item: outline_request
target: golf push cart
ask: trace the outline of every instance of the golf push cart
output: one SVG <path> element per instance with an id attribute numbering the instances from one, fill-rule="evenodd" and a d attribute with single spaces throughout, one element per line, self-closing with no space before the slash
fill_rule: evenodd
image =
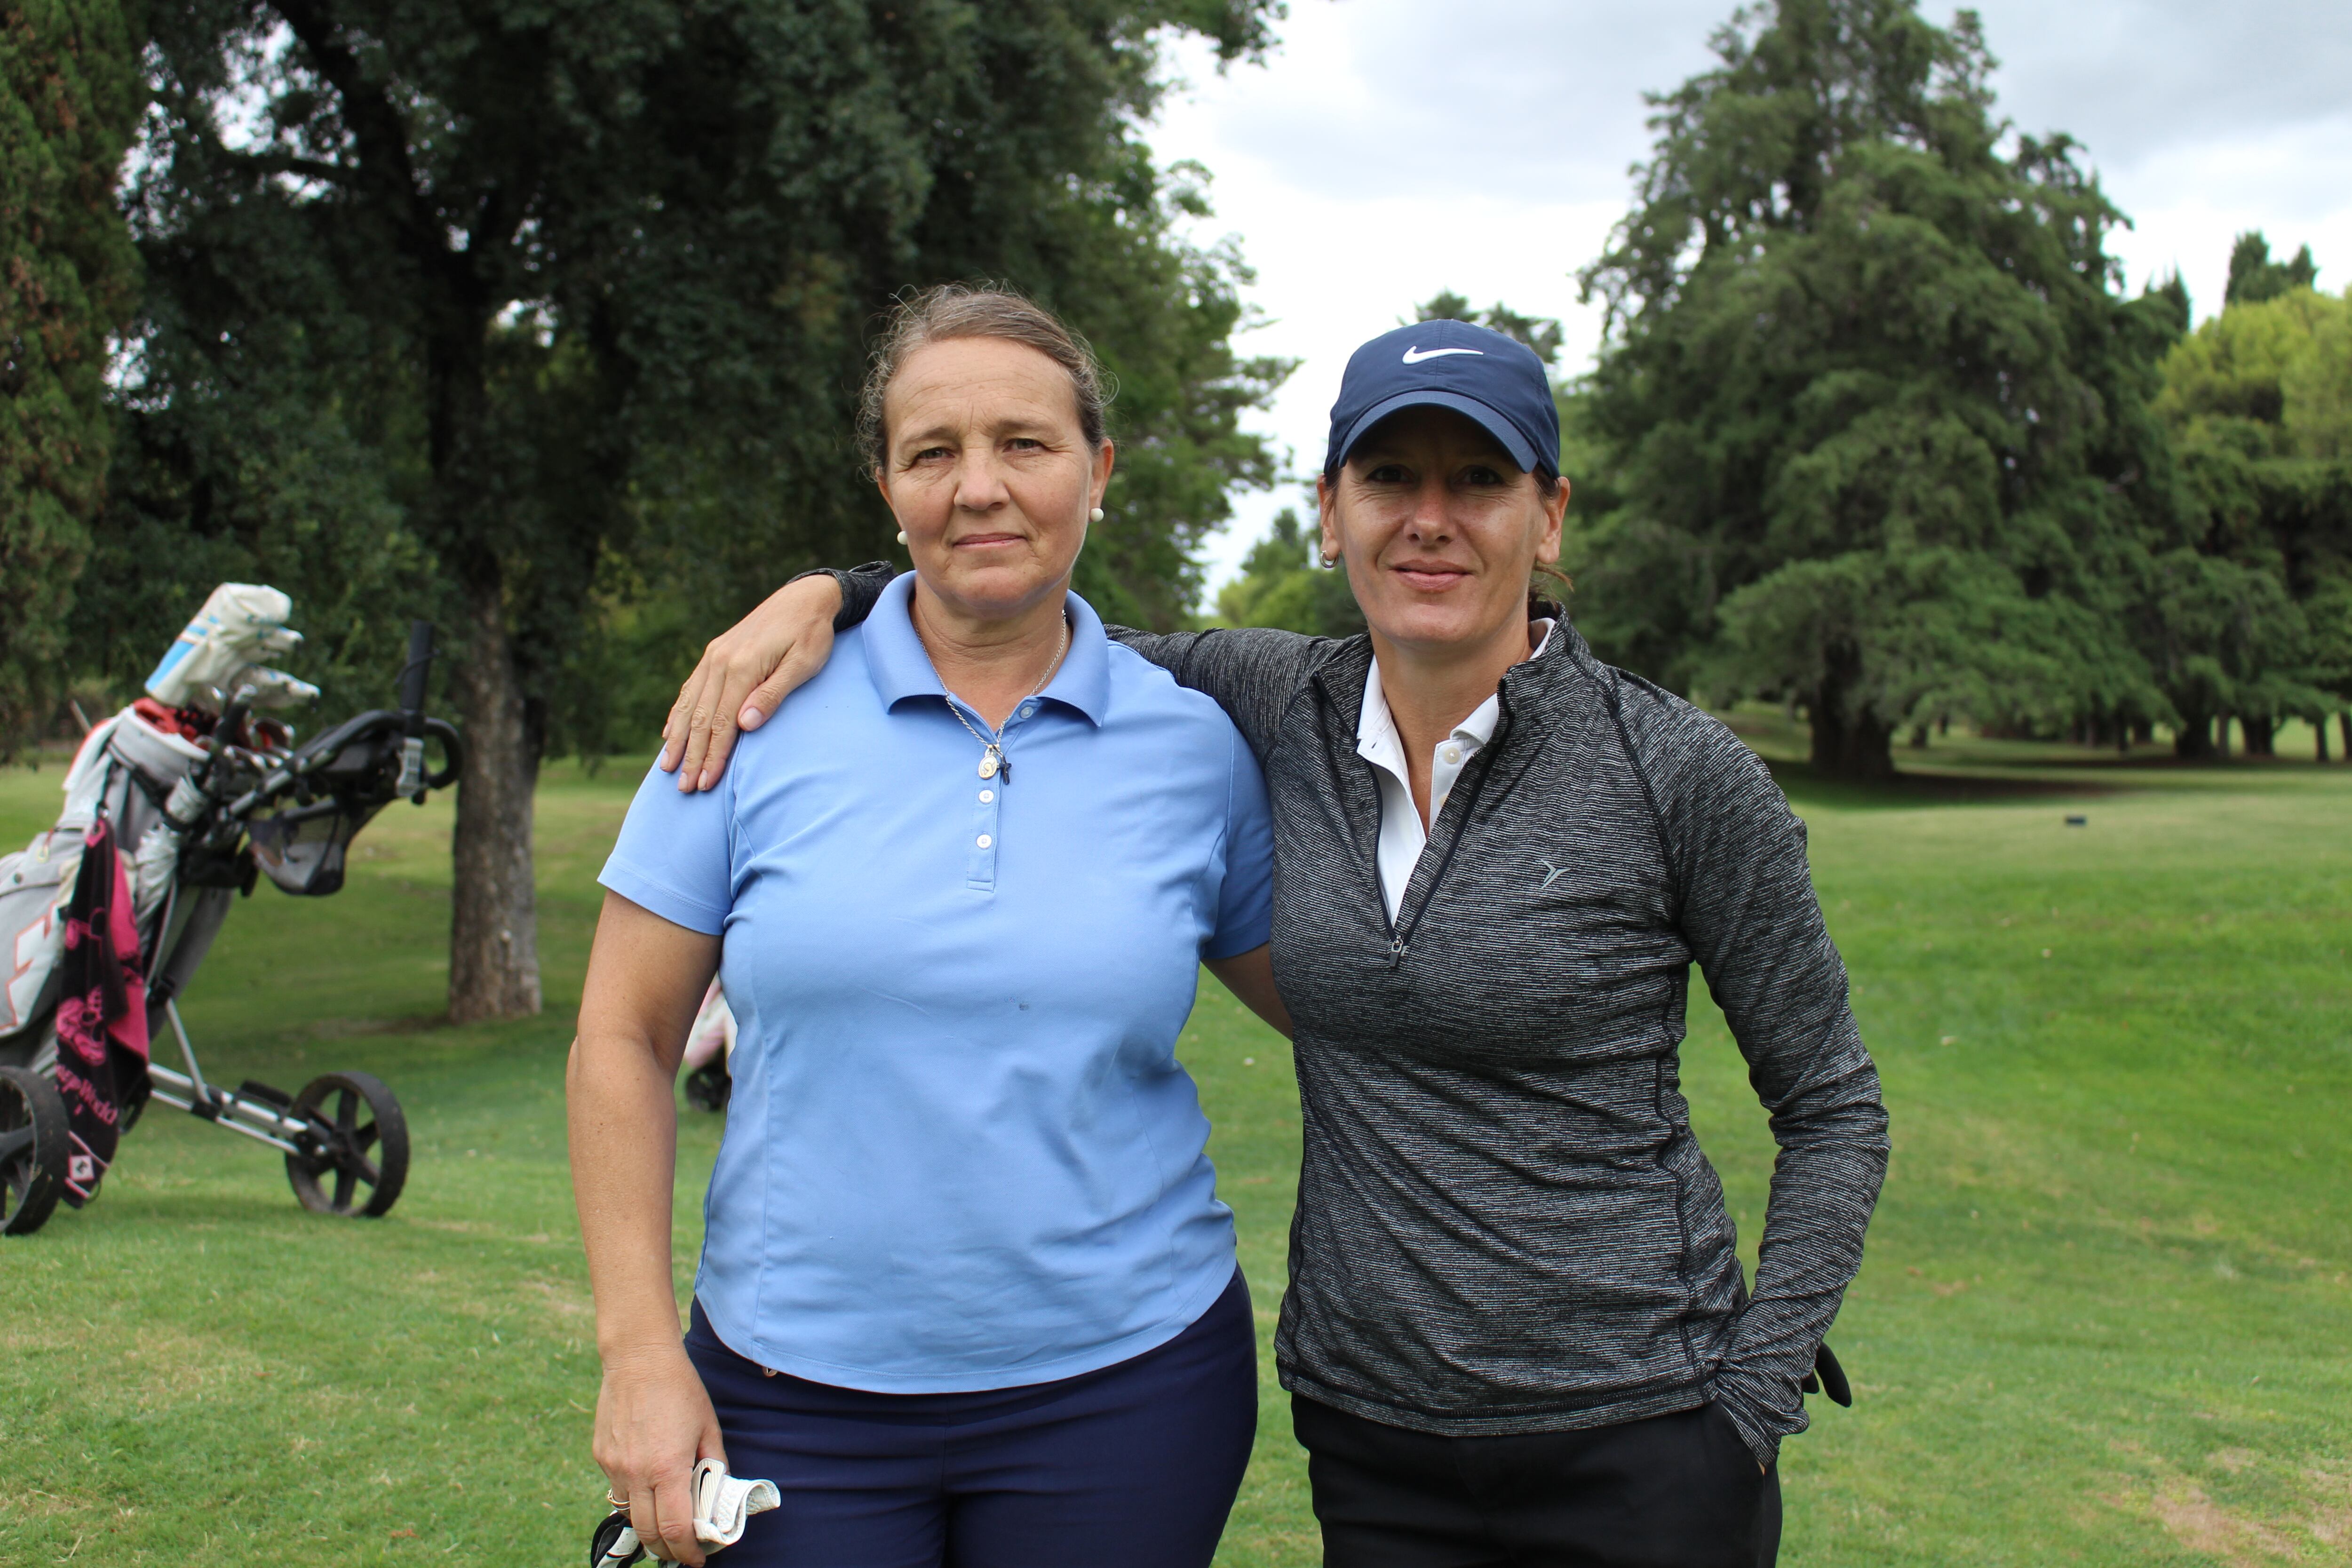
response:
<path id="1" fill-rule="evenodd" d="M 22 852 L 0 857 L 0 1235 L 37 1231 L 61 1197 L 77 1205 L 93 1194 L 115 1148 L 151 1098 L 283 1152 L 295 1197 L 314 1213 L 373 1216 L 389 1212 L 401 1192 L 410 1154 L 404 1120 L 392 1091 L 366 1072 L 328 1072 L 293 1094 L 247 1079 L 233 1090 L 207 1082 L 174 1002 L 194 978 L 235 900 L 264 876 L 290 895 L 317 897 L 341 889 L 352 839 L 385 805 L 454 784 L 463 757 L 457 731 L 423 711 L 433 628 L 415 622 L 397 683 L 400 707 L 362 712 L 297 747 L 288 726 L 258 711 L 316 697 L 318 689 L 258 662 L 296 647 L 287 595 L 264 586 L 222 584 L 147 680 L 148 696 L 89 730 L 65 781 L 65 814 Z M 168 1030 L 185 1072 L 144 1059 Z M 88 975 L 94 952 L 113 964 L 100 980 Z M 438 749 L 440 767 L 427 772 L 427 746 Z"/>

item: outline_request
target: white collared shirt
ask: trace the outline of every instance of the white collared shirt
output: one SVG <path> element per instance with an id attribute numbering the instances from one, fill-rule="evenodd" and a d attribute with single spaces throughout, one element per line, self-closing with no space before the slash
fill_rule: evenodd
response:
<path id="1" fill-rule="evenodd" d="M 1381 806 L 1377 861 L 1382 891 L 1391 922 L 1398 918 L 1404 893 L 1429 837 L 1412 796 L 1402 741 L 1385 697 L 1377 658 L 1368 669 L 1358 731 L 1358 753 L 1374 766 Z M 1454 783 L 1475 752 L 1491 741 L 1500 715 L 1498 694 L 1490 696 L 1435 746 L 1432 755 L 1430 819 L 1433 822 L 1443 810 Z M 1539 651 L 1550 635 L 1555 622 L 1547 618 L 1529 623 L 1535 648 Z"/>

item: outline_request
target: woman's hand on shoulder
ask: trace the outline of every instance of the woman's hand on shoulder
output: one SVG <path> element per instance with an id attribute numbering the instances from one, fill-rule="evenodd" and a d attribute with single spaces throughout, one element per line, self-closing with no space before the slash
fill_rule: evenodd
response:
<path id="1" fill-rule="evenodd" d="M 700 1568 L 706 1558 L 695 1533 L 692 1487 L 695 1466 L 705 1457 L 725 1462 L 723 1441 L 709 1397 L 682 1346 L 671 1345 L 607 1363 L 598 1400 L 593 1446 L 593 1459 L 606 1476 L 613 1498 L 627 1501 L 632 1527 L 652 1557 Z"/>
<path id="2" fill-rule="evenodd" d="M 709 642 L 666 721 L 660 767 L 677 773 L 680 792 L 711 789 L 722 775 L 739 731 L 757 730 L 787 696 L 822 669 L 832 653 L 834 618 L 841 607 L 841 589 L 831 576 L 820 574 L 784 585 L 727 632 Z"/>

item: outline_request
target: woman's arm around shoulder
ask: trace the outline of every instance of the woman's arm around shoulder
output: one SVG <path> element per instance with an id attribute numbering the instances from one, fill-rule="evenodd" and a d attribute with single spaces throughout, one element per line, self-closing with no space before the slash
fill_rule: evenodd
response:
<path id="1" fill-rule="evenodd" d="M 1268 627 L 1215 628 L 1205 631 L 1159 634 L 1119 626 L 1106 626 L 1108 637 L 1170 672 L 1181 685 L 1202 692 L 1224 709 L 1259 759 L 1268 757 L 1279 743 L 1282 723 L 1301 685 L 1335 646 L 1333 639 Z"/>
<path id="2" fill-rule="evenodd" d="M 759 729 L 793 690 L 821 671 L 830 656 L 834 634 L 865 620 L 897 569 L 879 561 L 845 571 L 823 570 L 796 577 L 708 646 L 666 720 L 659 767 L 676 773 L 679 791 L 709 790 L 722 776 L 739 732 Z M 1301 681 L 1330 647 L 1330 640 L 1272 628 L 1228 628 L 1202 633 L 1160 634 L 1109 626 L 1108 635 L 1222 705 L 1262 757 L 1272 748 L 1283 711 Z"/>
<path id="3" fill-rule="evenodd" d="M 831 655 L 834 633 L 863 622 L 897 571 L 887 562 L 874 562 L 845 571 L 826 569 L 800 574 L 707 646 L 665 721 L 658 768 L 677 773 L 677 788 L 683 793 L 711 789 L 723 775 L 739 732 L 759 729 L 790 694 L 824 668 Z"/>

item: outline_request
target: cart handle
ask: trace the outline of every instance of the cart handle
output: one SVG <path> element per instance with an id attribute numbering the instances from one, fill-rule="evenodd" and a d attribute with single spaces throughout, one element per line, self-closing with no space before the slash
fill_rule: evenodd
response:
<path id="1" fill-rule="evenodd" d="M 276 800 L 300 781 L 321 770 L 350 744 L 385 731 L 405 732 L 410 715 L 399 710 L 377 710 L 362 713 L 315 739 L 226 808 L 226 815 L 237 819 Z M 445 789 L 456 783 L 463 768 L 464 746 L 457 731 L 444 720 L 427 717 L 422 721 L 423 733 L 441 742 L 445 755 L 445 767 L 425 776 L 422 782 L 425 790 Z"/>

